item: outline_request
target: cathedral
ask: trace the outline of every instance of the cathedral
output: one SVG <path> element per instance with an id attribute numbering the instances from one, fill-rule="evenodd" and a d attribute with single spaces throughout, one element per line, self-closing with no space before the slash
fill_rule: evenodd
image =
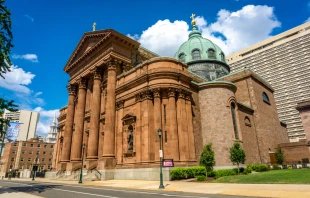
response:
<path id="1" fill-rule="evenodd" d="M 229 168 L 233 166 L 229 158 L 229 150 L 235 142 L 240 142 L 246 154 L 246 163 L 270 163 L 272 154 L 279 143 L 288 143 L 286 124 L 279 120 L 274 97 L 274 89 L 261 77 L 246 67 L 232 73 L 221 48 L 208 39 L 202 37 L 201 33 L 196 27 L 196 21 L 192 19 L 192 28 L 187 41 L 180 46 L 173 58 L 162 57 L 140 46 L 138 42 L 112 29 L 88 32 L 84 34 L 65 66 L 64 70 L 70 77 L 68 88 L 68 105 L 60 110 L 60 114 L 58 118 L 58 131 L 53 166 L 54 172 L 63 172 L 68 176 L 82 169 L 87 172 L 93 170 L 100 173 L 100 179 L 159 179 L 160 149 L 161 142 L 163 159 L 172 159 L 175 167 L 199 165 L 200 154 L 204 145 L 211 143 L 215 154 L 216 168 Z M 164 179 L 169 179 L 169 168 L 164 168 Z M 162 130 L 162 135 L 158 136 L 158 130 Z"/>

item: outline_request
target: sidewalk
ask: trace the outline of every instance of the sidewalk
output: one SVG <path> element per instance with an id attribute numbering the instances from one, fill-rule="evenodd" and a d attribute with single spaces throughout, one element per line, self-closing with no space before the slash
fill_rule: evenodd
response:
<path id="1" fill-rule="evenodd" d="M 238 195 L 243 196 L 262 197 L 291 198 L 295 197 L 302 198 L 310 198 L 310 185 L 284 184 L 230 184 L 208 183 L 193 182 L 171 181 L 164 182 L 165 187 L 165 191 L 173 191 L 193 193 L 208 194 Z M 83 182 L 82 186 L 97 186 L 125 188 L 145 190 L 158 190 L 159 181 L 126 180 L 125 180 L 110 180 L 106 181 L 87 181 Z M 60 184 L 75 185 L 79 182 L 75 181 L 64 181 L 54 180 L 42 178 L 36 178 L 36 181 L 43 182 L 62 183 Z M 12 181 L 31 181 L 31 179 L 12 179 Z"/>

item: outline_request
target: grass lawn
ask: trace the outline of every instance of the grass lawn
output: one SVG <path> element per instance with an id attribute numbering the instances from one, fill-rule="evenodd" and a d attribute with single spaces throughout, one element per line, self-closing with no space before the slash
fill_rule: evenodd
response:
<path id="1" fill-rule="evenodd" d="M 310 169 L 298 169 L 290 170 L 286 169 L 288 170 L 274 170 L 266 172 L 257 173 L 245 175 L 228 176 L 217 179 L 212 181 L 214 183 L 233 183 L 254 184 L 310 184 Z"/>

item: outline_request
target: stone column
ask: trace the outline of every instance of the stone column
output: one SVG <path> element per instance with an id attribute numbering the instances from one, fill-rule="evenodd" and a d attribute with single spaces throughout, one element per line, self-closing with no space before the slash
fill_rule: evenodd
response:
<path id="1" fill-rule="evenodd" d="M 178 128 L 179 146 L 180 157 L 180 161 L 184 161 L 188 160 L 189 156 L 188 151 L 188 135 L 186 123 L 187 123 L 186 118 L 185 96 L 185 94 L 182 90 L 178 90 L 177 112 Z"/>
<path id="2" fill-rule="evenodd" d="M 105 158 L 114 158 L 115 156 L 115 104 L 116 98 L 115 94 L 116 84 L 116 62 L 112 61 L 111 61 L 107 63 L 108 67 L 108 71 L 107 90 L 107 101 L 106 106 L 105 123 L 104 142 L 103 149 L 103 153 L 102 157 Z"/>
<path id="3" fill-rule="evenodd" d="M 90 129 L 89 134 L 88 144 L 87 151 L 87 159 L 98 159 L 98 139 L 99 129 L 100 109 L 100 99 L 101 93 L 100 89 L 101 79 L 101 69 L 97 67 L 94 71 L 93 93 L 93 95 L 91 105 Z"/>
<path id="4" fill-rule="evenodd" d="M 154 133 L 156 134 L 155 137 L 155 143 L 154 147 L 155 153 L 155 161 L 159 161 L 160 160 L 159 155 L 160 144 L 160 140 L 157 132 L 159 128 L 163 130 L 162 141 L 164 137 L 164 132 L 161 123 L 161 102 L 160 93 L 160 89 L 158 88 L 159 89 L 154 89 L 152 90 L 154 98 Z"/>
<path id="5" fill-rule="evenodd" d="M 188 141 L 189 149 L 188 147 L 189 159 L 192 160 L 196 160 L 195 147 L 194 137 L 193 126 L 192 112 L 191 99 L 190 95 L 187 95 L 186 98 L 186 113 L 187 127 L 188 137 Z"/>
<path id="6" fill-rule="evenodd" d="M 67 110 L 65 125 L 65 130 L 64 134 L 63 147 L 61 161 L 64 162 L 69 162 L 70 160 L 71 143 L 72 139 L 73 124 L 74 118 L 74 111 L 75 107 L 74 106 L 74 102 L 76 94 L 76 89 L 75 85 L 72 85 L 72 84 L 68 86 L 69 94 L 69 96 Z"/>
<path id="7" fill-rule="evenodd" d="M 86 79 L 81 78 L 79 83 L 78 100 L 77 109 L 75 115 L 76 116 L 75 131 L 73 137 L 74 138 L 73 140 L 74 144 L 72 145 L 71 156 L 71 161 L 81 161 L 82 143 L 83 138 L 84 122 L 85 107 L 86 97 Z"/>
<path id="8" fill-rule="evenodd" d="M 176 161 L 179 161 L 179 147 L 178 134 L 177 127 L 178 129 L 177 122 L 176 103 L 175 97 L 176 95 L 176 90 L 173 88 L 169 88 L 168 91 L 168 98 L 169 96 L 168 103 L 168 107 L 169 111 L 168 116 L 169 114 L 170 128 L 169 126 L 170 132 L 168 131 L 169 136 L 169 140 L 170 150 L 172 158 Z"/>

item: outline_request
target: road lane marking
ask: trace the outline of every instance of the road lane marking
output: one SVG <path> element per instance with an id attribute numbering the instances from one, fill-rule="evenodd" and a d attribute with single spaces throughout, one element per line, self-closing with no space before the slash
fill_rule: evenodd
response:
<path id="1" fill-rule="evenodd" d="M 42 184 L 52 184 L 64 186 L 78 188 L 94 189 L 98 190 L 109 191 L 119 192 L 134 193 L 140 194 L 157 195 L 169 197 L 173 197 L 188 198 L 209 198 L 211 197 L 202 196 L 204 197 L 198 196 L 185 195 L 171 194 L 159 193 L 142 191 L 124 190 L 117 189 L 103 188 L 99 188 L 82 186 L 74 185 L 70 185 L 58 183 L 46 182 L 42 182 Z M 24 185 L 33 186 L 33 185 L 24 184 L 24 183 L 11 182 L 7 182 L 8 183 L 12 183 Z M 181 193 L 185 193 L 187 192 L 183 192 Z M 26 181 L 24 182 L 29 182 L 27 181 Z M 103 186 L 101 187 L 106 187 L 104 186 Z M 60 189 L 58 190 L 63 190 L 61 189 Z M 75 191 L 73 192 L 78 192 L 76 191 Z M 3 181 L 5 182 L 7 181 Z M 56 189 L 55 187 L 54 189 Z"/>
<path id="2" fill-rule="evenodd" d="M 120 197 L 109 196 L 97 194 L 87 193 L 75 191 L 61 189 L 55 188 L 53 190 L 65 191 L 66 192 L 75 193 L 87 195 L 96 196 L 100 197 L 113 198 L 118 198 Z"/>

